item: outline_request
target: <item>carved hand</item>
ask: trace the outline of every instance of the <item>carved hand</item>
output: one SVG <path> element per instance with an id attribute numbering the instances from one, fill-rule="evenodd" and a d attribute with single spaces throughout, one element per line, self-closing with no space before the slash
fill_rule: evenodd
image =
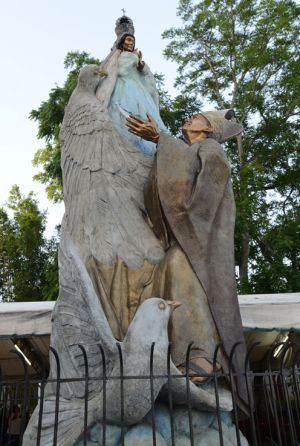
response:
<path id="1" fill-rule="evenodd" d="M 141 59 L 143 58 L 143 54 L 140 50 L 136 49 L 135 52 L 137 54 L 138 58 L 138 64 L 137 66 L 138 70 L 142 71 L 145 65 L 145 62 Z"/>
<path id="2" fill-rule="evenodd" d="M 152 142 L 157 143 L 159 139 L 159 130 L 156 123 L 151 115 L 147 112 L 148 121 L 143 120 L 135 115 L 130 115 L 127 119 L 127 123 L 126 123 L 129 132 L 144 139 Z"/>

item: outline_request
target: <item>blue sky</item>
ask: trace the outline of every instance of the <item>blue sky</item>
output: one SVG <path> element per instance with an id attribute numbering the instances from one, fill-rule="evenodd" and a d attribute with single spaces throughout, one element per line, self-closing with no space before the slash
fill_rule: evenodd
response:
<path id="1" fill-rule="evenodd" d="M 176 92 L 172 87 L 176 73 L 176 66 L 163 58 L 162 53 L 167 42 L 162 40 L 161 33 L 167 28 L 180 25 L 180 21 L 176 14 L 177 0 L 153 0 L 146 2 L 131 0 L 119 0 L 103 1 L 87 0 L 83 2 L 76 0 L 16 0 L 8 2 L 2 0 L 0 23 L 0 50 L 2 65 L 0 72 L 1 98 L 0 103 L 0 207 L 7 199 L 9 190 L 13 184 L 18 184 L 25 195 L 31 190 L 35 192 L 42 208 L 48 210 L 48 236 L 52 233 L 54 226 L 60 222 L 63 211 L 63 205 L 52 205 L 47 199 L 42 185 L 32 181 L 32 176 L 37 172 L 33 168 L 31 162 L 37 148 L 43 147 L 43 142 L 36 139 L 37 125 L 28 119 L 29 112 L 46 99 L 51 88 L 56 84 L 61 85 L 67 76 L 63 64 L 66 53 L 71 50 L 86 51 L 101 59 L 107 55 L 115 39 L 114 29 L 116 19 L 122 14 L 121 9 L 125 7 L 126 13 L 134 20 L 137 47 L 143 51 L 145 60 L 153 71 L 165 73 L 167 89 L 172 93 Z"/>

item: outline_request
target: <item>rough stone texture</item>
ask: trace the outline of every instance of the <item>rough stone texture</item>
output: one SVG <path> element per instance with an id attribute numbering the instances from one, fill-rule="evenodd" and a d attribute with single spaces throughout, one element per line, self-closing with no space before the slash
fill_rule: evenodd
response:
<path id="1" fill-rule="evenodd" d="M 156 403 L 155 406 L 155 425 L 156 429 L 168 443 L 171 439 L 171 434 L 170 417 L 168 409 L 165 405 L 160 403 Z M 152 417 L 151 410 L 146 416 L 144 420 L 149 424 L 151 425 L 152 423 Z"/>
<path id="2" fill-rule="evenodd" d="M 89 440 L 87 440 L 86 443 L 87 446 L 94 446 L 99 443 Z M 84 445 L 84 441 L 83 440 L 77 443 L 76 442 L 76 446 L 82 446 Z"/>
<path id="3" fill-rule="evenodd" d="M 216 415 L 210 412 L 191 410 L 194 440 L 194 446 L 217 446 L 219 442 L 218 424 Z M 176 446 L 183 446 L 190 445 L 190 430 L 188 412 L 187 408 L 178 406 L 174 408 L 173 415 L 175 436 L 176 442 Z M 165 440 L 168 446 L 172 445 L 171 438 L 170 417 L 168 407 L 159 403 L 155 405 L 155 425 L 156 429 Z M 237 442 L 236 437 L 236 431 L 231 419 L 231 414 L 227 412 L 221 412 L 224 446 L 236 446 Z M 248 442 L 240 432 L 241 446 L 248 446 Z M 152 421 L 151 412 L 145 417 L 145 421 L 151 425 Z"/>
<path id="4" fill-rule="evenodd" d="M 129 430 L 125 437 L 125 446 L 153 446 L 153 438 L 152 427 L 144 423 L 140 423 L 142 424 L 137 425 Z M 156 432 L 156 446 L 167 446 L 166 442 L 158 432 Z"/>
<path id="5" fill-rule="evenodd" d="M 192 417 L 194 440 L 194 446 L 215 446 L 219 445 L 219 436 L 217 419 L 215 414 L 194 410 L 192 410 Z M 131 427 L 125 433 L 125 446 L 153 446 L 152 417 L 151 412 L 149 412 L 142 422 Z M 157 446 L 171 446 L 172 442 L 169 410 L 167 406 L 158 402 L 155 406 L 155 416 L 156 442 Z M 176 446 L 190 446 L 191 442 L 189 425 L 188 412 L 185 407 L 175 407 L 173 413 L 174 427 L 174 431 Z M 231 414 L 225 412 L 221 413 L 223 440 L 224 446 L 236 446 L 237 444 L 235 425 L 232 423 Z M 106 430 L 106 446 L 121 446 L 121 428 L 115 425 L 107 425 Z M 95 444 L 102 446 L 102 426 L 98 422 L 90 431 L 87 445 Z M 248 446 L 248 442 L 240 431 L 240 438 L 241 446 Z M 79 441 L 75 446 L 83 446 L 83 442 Z"/>
<path id="6" fill-rule="evenodd" d="M 200 436 L 198 436 L 195 440 L 195 446 L 215 446 L 219 445 L 220 441 L 219 438 L 219 434 L 217 431 L 210 429 L 204 434 Z M 233 445 L 225 435 L 223 433 L 223 438 L 224 446 L 233 446 Z"/>
<path id="7" fill-rule="evenodd" d="M 121 429 L 119 426 L 115 425 L 110 425 L 110 424 L 106 426 L 105 432 L 106 444 L 109 445 L 114 446 L 118 446 L 120 442 L 121 436 Z M 103 427 L 102 424 L 98 423 L 90 429 L 90 439 L 95 443 L 97 443 L 97 445 L 102 446 L 103 431 Z"/>
<path id="8" fill-rule="evenodd" d="M 221 412 L 221 416 L 220 416 L 222 424 L 222 425 L 224 424 L 228 427 L 232 425 L 232 417 L 230 412 Z M 217 431 L 218 429 L 218 422 L 217 417 L 214 417 L 214 421 L 212 425 Z"/>
<path id="9" fill-rule="evenodd" d="M 228 426 L 227 426 L 223 424 L 222 426 L 223 428 L 223 434 L 226 439 L 228 439 L 229 443 L 227 444 L 235 446 L 237 444 L 235 427 L 234 425 Z M 241 446 L 248 446 L 248 442 L 240 430 L 240 436 Z"/>
<path id="10" fill-rule="evenodd" d="M 212 424 L 215 418 L 214 414 L 207 412 L 203 412 L 192 410 L 192 423 L 194 436 L 199 435 L 206 431 Z M 187 409 L 184 407 L 180 408 L 176 408 L 174 419 L 175 430 L 177 433 L 186 437 L 189 437 L 190 433 L 189 419 Z"/>
<path id="11" fill-rule="evenodd" d="M 176 436 L 176 446 L 190 446 L 191 444 L 191 442 L 189 438 L 185 437 L 179 437 L 177 438 Z M 197 446 L 197 443 L 194 442 L 194 445 Z"/>
<path id="12" fill-rule="evenodd" d="M 190 341 L 206 340 L 209 348 L 202 349 L 203 345 L 194 345 L 193 350 L 207 351 L 207 358 L 212 358 L 214 348 L 221 338 L 228 357 L 233 343 L 243 339 L 235 288 L 233 249 L 234 206 L 230 180 L 230 168 L 221 146 L 211 139 L 189 148 L 167 135 L 160 137 L 157 158 L 157 196 L 162 206 L 152 220 L 143 190 L 153 164 L 155 145 L 129 133 L 125 124 L 128 110 L 145 118 L 149 111 L 161 130 L 166 130 L 160 117 L 154 78 L 146 64 L 141 71 L 137 54 L 117 49 L 125 29 L 133 30 L 132 20 L 122 16 L 117 26 L 118 40 L 101 66 L 89 65 L 80 70 L 77 84 L 66 107 L 59 137 L 66 212 L 62 224 L 59 254 L 60 292 L 53 313 L 51 344 L 56 350 L 60 360 L 60 378 L 71 381 L 60 386 L 57 446 L 74 446 L 82 434 L 84 415 L 90 428 L 88 444 L 102 444 L 103 380 L 90 380 L 88 391 L 88 413 L 84 414 L 84 402 L 85 382 L 78 379 L 85 376 L 84 352 L 87 356 L 90 377 L 102 377 L 104 367 L 99 349 L 100 344 L 106 356 L 106 410 L 108 445 L 118 446 L 120 431 L 116 425 L 121 421 L 120 382 L 109 378 L 121 375 L 116 339 L 120 340 L 125 375 L 145 376 L 149 374 L 151 343 L 155 343 L 153 369 L 154 375 L 167 375 L 168 326 L 171 311 L 165 300 L 175 298 L 173 291 L 183 280 L 174 272 L 181 268 L 182 257 L 193 277 L 187 276 L 187 292 L 179 291 L 188 313 L 181 312 L 181 330 L 176 331 L 174 317 L 170 339 L 173 343 L 171 375 L 178 375 L 176 349 L 183 357 Z M 151 407 L 150 380 L 132 379 L 124 385 L 124 416 L 122 420 L 128 427 L 126 441 L 128 445 L 152 445 L 151 417 L 141 422 Z M 198 387 L 190 382 L 189 403 L 193 409 L 193 428 L 196 436 L 215 436 L 212 412 L 216 406 L 214 387 Z M 40 444 L 47 446 L 53 444 L 53 423 L 56 407 L 56 387 L 49 382 L 46 386 Z M 171 438 L 168 409 L 159 406 L 156 416 L 157 432 L 157 446 L 170 444 Z M 190 434 L 189 420 L 185 409 L 177 407 L 174 412 L 174 430 L 182 445 Z M 221 112 L 210 112 L 209 116 L 216 140 L 222 141 L 231 135 L 223 133 L 230 124 Z M 172 389 L 174 405 L 187 405 L 186 380 L 171 378 L 167 383 Z M 23 446 L 36 444 L 39 410 L 37 406 L 25 432 Z M 165 247 L 156 233 L 154 222 L 162 215 L 167 219 L 161 224 L 170 229 L 170 239 Z M 221 410 L 233 410 L 230 392 L 220 388 L 219 399 Z M 168 395 L 166 377 L 153 380 L 153 399 L 164 392 Z M 57 367 L 52 356 L 50 379 L 55 379 Z M 195 308 L 208 324 L 202 324 L 193 317 Z M 224 429 L 230 439 L 234 432 L 230 424 Z M 200 306 L 198 288 L 203 288 L 203 300 Z M 182 248 L 174 255 L 174 243 Z M 165 277 L 170 277 L 170 285 L 166 285 Z M 150 298 L 163 295 L 164 300 Z M 193 203 L 201 203 L 201 209 Z"/>

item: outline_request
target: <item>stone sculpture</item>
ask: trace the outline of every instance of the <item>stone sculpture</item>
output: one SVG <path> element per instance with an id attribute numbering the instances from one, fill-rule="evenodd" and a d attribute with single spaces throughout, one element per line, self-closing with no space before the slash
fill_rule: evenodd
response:
<path id="1" fill-rule="evenodd" d="M 104 348 L 106 359 L 106 374 L 108 378 L 106 390 L 106 422 L 116 424 L 121 423 L 120 380 L 113 380 L 109 378 L 120 376 L 120 366 L 118 350 L 115 340 L 102 310 L 90 278 L 75 246 L 67 234 L 63 234 L 60 246 L 60 294 L 53 313 L 53 324 L 51 340 L 60 358 L 60 379 L 78 379 L 84 376 L 84 363 L 79 344 L 85 346 L 88 358 L 90 377 L 97 377 L 103 375 L 103 365 L 99 345 Z M 155 343 L 153 364 L 155 375 L 167 375 L 168 323 L 171 313 L 179 304 L 174 301 L 166 301 L 160 298 L 149 298 L 140 306 L 129 328 L 121 346 L 123 356 L 124 376 L 148 376 L 150 371 L 150 358 L 151 344 Z M 85 386 L 84 381 L 70 381 L 60 386 L 59 415 L 57 446 L 72 446 L 80 436 L 84 428 L 84 412 L 85 408 L 84 391 Z M 124 424 L 131 425 L 137 423 L 145 417 L 151 407 L 150 381 L 134 379 L 126 382 L 124 389 Z M 54 422 L 56 406 L 56 383 L 49 382 L 46 386 L 40 444 L 44 446 L 52 445 L 54 436 Z M 103 419 L 103 380 L 89 382 L 88 405 L 88 427 Z M 191 404 L 199 409 L 212 410 L 215 406 L 214 394 L 197 387 L 191 382 Z M 36 443 L 39 419 L 39 405 L 32 416 L 23 439 L 23 446 L 31 446 Z M 178 379 L 174 391 L 174 399 L 181 399 L 183 403 L 186 397 L 185 380 Z M 232 407 L 230 393 L 220 392 L 220 405 L 223 410 L 231 411 Z M 153 395 L 155 399 L 167 380 L 167 377 L 154 379 Z M 50 378 L 56 378 L 56 364 L 52 359 Z M 171 363 L 171 373 L 179 376 L 179 371 Z"/>
<path id="2" fill-rule="evenodd" d="M 132 20 L 124 16 L 116 22 L 117 39 L 109 55 L 100 66 L 88 65 L 80 71 L 77 85 L 67 105 L 60 133 L 65 210 L 59 253 L 60 293 L 54 310 L 51 344 L 59 353 L 62 379 L 83 378 L 85 371 L 83 357 L 78 345 L 83 345 L 87 353 L 90 376 L 101 377 L 103 366 L 99 343 L 105 351 L 107 377 L 117 376 L 120 372 L 116 340 L 122 345 L 125 375 L 149 375 L 150 347 L 155 341 L 154 358 L 155 373 L 166 375 L 168 335 L 167 325 L 172 308 L 180 301 L 182 307 L 173 315 L 170 334 L 173 345 L 171 373 L 178 376 L 186 371 L 183 365 L 188 344 L 194 340 L 189 369 L 211 373 L 213 352 L 218 342 L 223 341 L 224 348 L 217 365 L 227 371 L 229 352 L 236 341 L 242 341 L 242 330 L 234 283 L 233 240 L 234 208 L 228 161 L 219 143 L 242 131 L 231 115 L 220 112 L 205 113 L 185 125 L 188 142 L 197 142 L 189 146 L 169 136 L 159 114 L 158 100 L 153 75 L 142 59 L 141 52 L 134 50 L 135 42 Z M 75 445 L 84 428 L 84 382 L 76 381 L 61 384 L 57 445 Z M 146 420 L 151 404 L 149 384 L 134 379 L 125 389 L 124 423 L 129 426 Z M 56 385 L 49 382 L 46 387 L 41 437 L 41 445 L 53 444 Z M 102 380 L 94 380 L 89 383 L 87 424 L 96 429 L 101 428 L 103 403 Z M 195 377 L 190 384 L 190 404 L 199 411 L 214 411 L 216 403 L 213 389 L 208 384 L 202 387 Z M 119 398 L 120 382 L 108 379 L 106 417 L 110 427 L 121 422 Z M 174 404 L 187 404 L 185 379 L 178 379 L 171 383 Z M 25 433 L 23 445 L 31 446 L 37 438 L 39 406 L 37 407 Z M 225 389 L 220 389 L 220 408 L 226 412 L 232 409 L 231 394 Z M 166 378 L 155 380 L 154 397 L 166 390 Z M 243 385 L 239 382 L 237 391 L 241 406 L 246 406 L 247 400 Z M 235 362 L 236 370 L 240 373 L 245 352 L 242 346 Z M 50 378 L 56 379 L 56 364 L 52 357 Z M 193 133 L 197 141 L 188 140 Z M 205 140 L 200 142 L 199 136 L 204 134 Z"/>
<path id="3" fill-rule="evenodd" d="M 183 129 L 188 144 L 173 138 L 157 128 L 154 120 L 144 121 L 133 116 L 128 118 L 129 132 L 153 141 L 158 141 L 157 154 L 145 191 L 146 208 L 155 233 L 162 243 L 166 253 L 164 258 L 155 271 L 153 281 L 153 292 L 168 299 L 173 298 L 186 304 L 186 311 L 182 311 L 173 318 L 171 336 L 174 346 L 173 360 L 177 366 L 184 362 L 184 352 L 189 341 L 193 339 L 195 344 L 191 356 L 191 368 L 205 367 L 209 371 L 205 361 L 211 361 L 216 344 L 221 340 L 225 349 L 219 359 L 221 365 L 226 371 L 231 350 L 236 343 L 241 343 L 237 354 L 234 358 L 235 370 L 240 374 L 244 374 L 245 348 L 241 319 L 237 298 L 234 268 L 234 233 L 235 207 L 230 175 L 230 166 L 220 143 L 240 133 L 243 127 L 236 122 L 233 110 L 206 112 L 196 115 L 184 125 Z M 248 401 L 244 380 L 240 379 L 238 383 L 238 394 L 241 406 Z"/>
<path id="4" fill-rule="evenodd" d="M 132 34 L 132 22 L 128 19 L 124 26 L 123 22 L 117 24 L 118 38 L 111 52 L 101 66 L 101 71 L 109 75 L 101 77 L 95 96 L 95 84 L 99 79 L 93 67 L 82 70 L 79 76 L 78 84 L 68 104 L 60 133 L 64 195 L 66 210 L 62 225 L 62 231 L 68 232 L 79 250 L 83 260 L 86 265 L 114 335 L 119 341 L 123 338 L 138 305 L 146 298 L 152 296 L 152 291 L 148 285 L 151 281 L 154 267 L 164 256 L 163 249 L 146 221 L 143 190 L 153 162 L 155 144 L 130 135 L 126 127 L 126 106 L 132 109 L 146 119 L 146 110 L 149 108 L 164 129 L 163 124 L 159 116 L 157 97 L 153 76 L 145 63 L 139 71 L 139 58 L 134 52 L 122 50 L 118 48 L 130 30 Z"/>

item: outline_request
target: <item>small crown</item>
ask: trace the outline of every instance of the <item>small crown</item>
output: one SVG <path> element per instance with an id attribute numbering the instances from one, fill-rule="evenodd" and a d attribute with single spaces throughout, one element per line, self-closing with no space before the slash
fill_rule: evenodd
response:
<path id="1" fill-rule="evenodd" d="M 133 35 L 135 31 L 132 19 L 124 15 L 116 20 L 115 32 L 117 36 L 118 37 L 122 36 L 122 35 L 127 33 Z"/>

